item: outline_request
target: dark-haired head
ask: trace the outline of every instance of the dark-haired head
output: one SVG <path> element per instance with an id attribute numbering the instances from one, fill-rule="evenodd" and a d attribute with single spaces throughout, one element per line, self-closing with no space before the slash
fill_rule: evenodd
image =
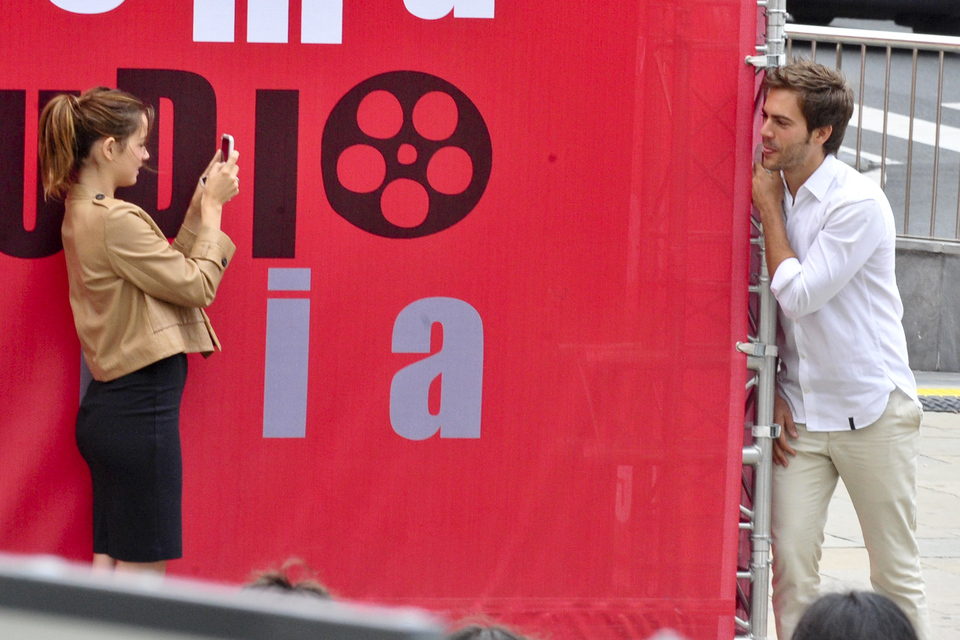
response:
<path id="1" fill-rule="evenodd" d="M 822 596 L 807 609 L 795 630 L 791 640 L 917 640 L 918 636 L 911 622 L 899 606 L 887 597 L 873 592 L 854 591 L 847 593 L 835 593 Z"/>
<path id="2" fill-rule="evenodd" d="M 327 599 L 332 597 L 330 592 L 315 576 L 314 572 L 301 560 L 297 558 L 290 558 L 279 570 L 271 570 L 258 573 L 252 581 L 245 586 L 245 588 L 280 593 L 287 593 L 307 595 Z"/>
<path id="3" fill-rule="evenodd" d="M 519 634 L 505 627 L 496 625 L 489 625 L 471 624 L 458 629 L 447 636 L 447 640 L 528 640 L 525 636 Z"/>
<path id="4" fill-rule="evenodd" d="M 800 109 L 805 119 L 808 134 L 821 127 L 832 126 L 832 133 L 824 143 L 824 151 L 829 154 L 836 154 L 842 142 L 847 125 L 852 115 L 854 100 L 853 92 L 840 72 L 824 65 L 808 60 L 799 60 L 787 65 L 767 71 L 763 84 L 765 89 L 785 89 L 796 93 Z"/>

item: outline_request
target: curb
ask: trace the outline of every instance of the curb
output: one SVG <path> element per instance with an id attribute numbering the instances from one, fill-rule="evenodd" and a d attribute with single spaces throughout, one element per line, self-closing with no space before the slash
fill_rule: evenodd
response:
<path id="1" fill-rule="evenodd" d="M 960 413 L 960 387 L 949 386 L 945 387 L 918 387 L 918 393 L 922 406 L 925 411 L 939 412 Z"/>

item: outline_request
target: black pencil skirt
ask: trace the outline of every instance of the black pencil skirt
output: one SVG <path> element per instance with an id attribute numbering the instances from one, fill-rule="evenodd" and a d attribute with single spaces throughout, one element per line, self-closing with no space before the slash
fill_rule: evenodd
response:
<path id="1" fill-rule="evenodd" d="M 93 486 L 93 551 L 119 560 L 131 562 L 153 562 L 178 558 L 182 556 L 181 513 L 182 474 L 179 429 L 179 410 L 187 372 L 186 354 L 176 354 L 109 382 L 91 381 L 81 403 L 76 426 L 77 445 L 90 470 Z"/>

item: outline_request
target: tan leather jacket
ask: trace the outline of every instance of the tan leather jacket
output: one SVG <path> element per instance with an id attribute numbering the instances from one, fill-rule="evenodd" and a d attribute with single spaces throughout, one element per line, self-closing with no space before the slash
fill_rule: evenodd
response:
<path id="1" fill-rule="evenodd" d="M 94 378 L 100 381 L 112 380 L 176 353 L 200 352 L 208 355 L 221 346 L 203 308 L 211 304 L 224 272 L 235 251 L 235 246 L 228 236 L 218 229 L 202 228 L 195 233 L 183 226 L 172 246 L 151 217 L 135 205 L 88 191 L 80 185 L 75 185 L 66 199 L 62 236 L 69 282 L 70 298 L 75 324 L 85 358 Z"/>

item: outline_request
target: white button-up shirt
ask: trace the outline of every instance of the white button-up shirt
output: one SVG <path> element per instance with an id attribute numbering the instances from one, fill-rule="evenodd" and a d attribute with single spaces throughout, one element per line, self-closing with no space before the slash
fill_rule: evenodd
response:
<path id="1" fill-rule="evenodd" d="M 788 240 L 797 256 L 779 264 L 770 286 L 780 306 L 779 318 L 781 330 L 779 387 L 789 404 L 795 421 L 812 431 L 837 431 L 868 426 L 880 417 L 894 388 L 900 388 L 917 403 L 916 383 L 908 364 L 905 334 L 901 322 L 903 308 L 895 278 L 895 222 L 889 202 L 878 185 L 829 154 L 821 165 L 798 190 L 795 200 L 785 188 L 784 207 Z"/>

